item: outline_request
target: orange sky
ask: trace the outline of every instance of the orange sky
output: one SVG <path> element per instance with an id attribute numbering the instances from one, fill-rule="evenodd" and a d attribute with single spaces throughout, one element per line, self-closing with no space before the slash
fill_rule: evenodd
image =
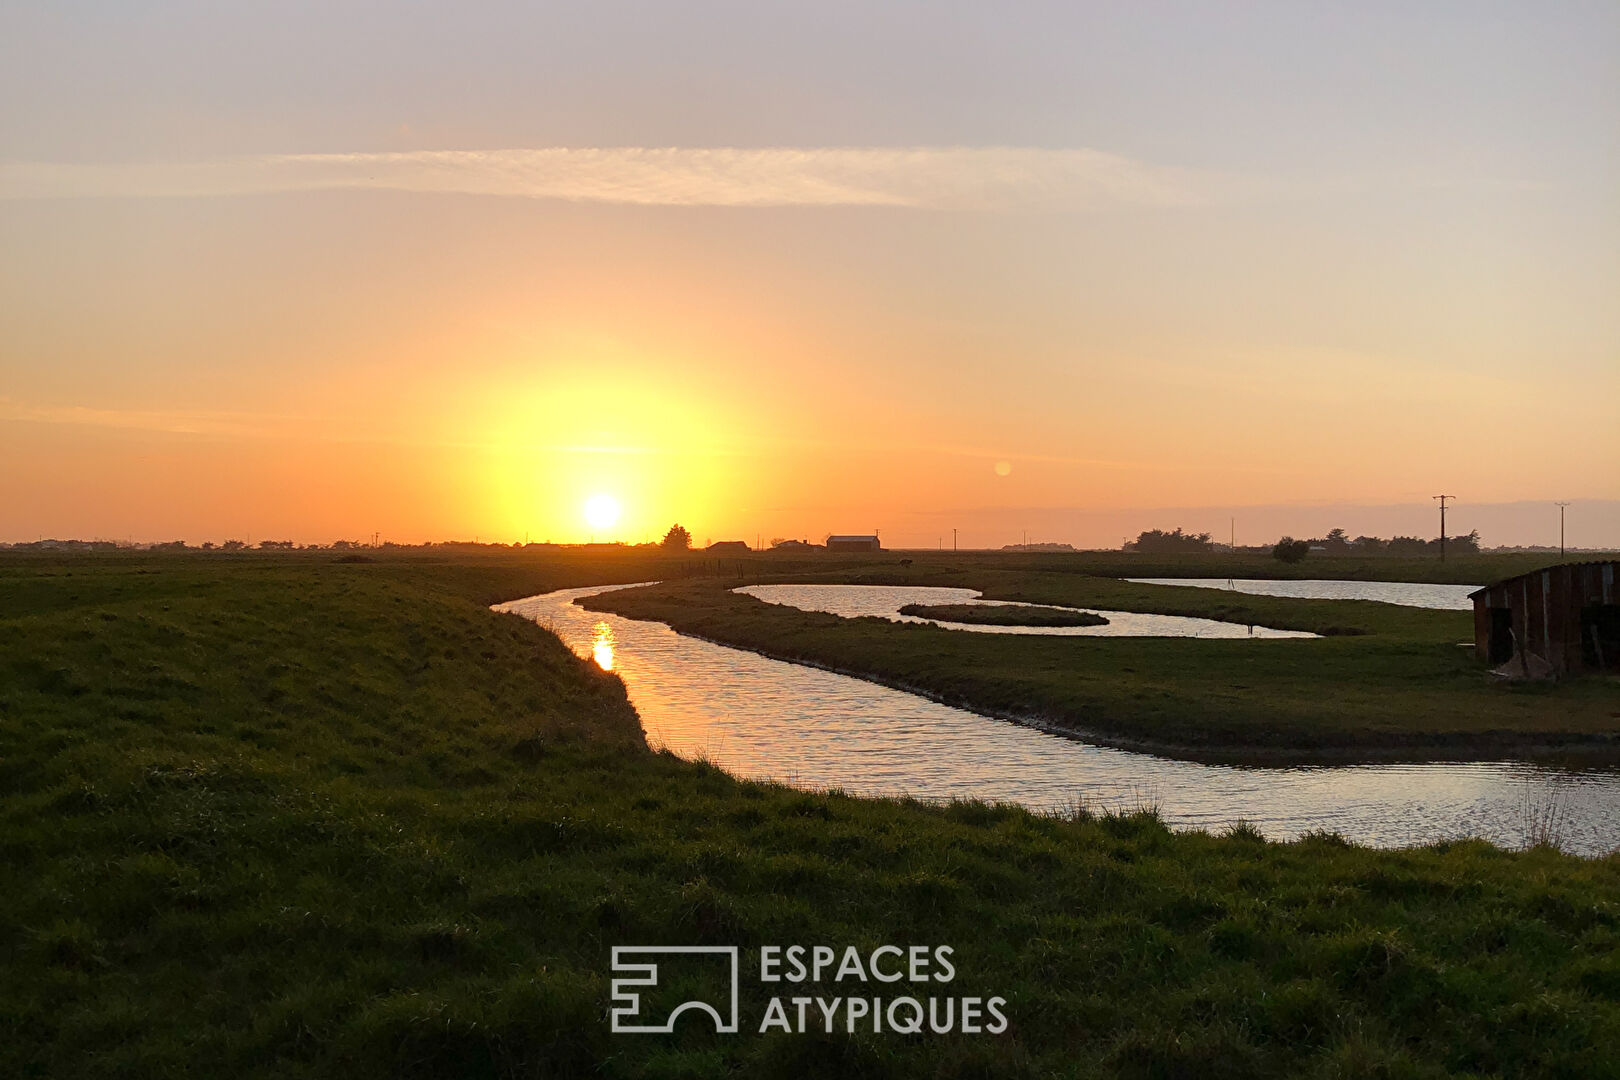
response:
<path id="1" fill-rule="evenodd" d="M 405 540 L 592 536 L 581 507 L 591 495 L 611 494 L 625 514 L 610 538 L 641 540 L 680 520 L 701 540 L 881 529 L 889 542 L 933 546 L 952 521 L 971 522 L 972 544 L 998 546 L 1032 530 L 1074 544 L 1117 545 L 1120 530 L 1218 526 L 1236 509 L 1278 531 L 1308 532 L 1332 503 L 1347 529 L 1396 520 L 1358 507 L 1411 506 L 1417 530 L 1438 490 L 1469 508 L 1524 502 L 1523 513 L 1486 513 L 1488 543 L 1548 542 L 1541 509 L 1557 498 L 1592 501 L 1572 542 L 1620 545 L 1620 118 L 1613 18 L 1527 20 L 1481 31 L 1464 9 L 1314 26 L 1168 28 L 1110 14 L 1109 33 L 1138 42 L 1140 66 L 1077 72 L 1055 62 L 1066 40 L 1083 69 L 1087 49 L 1077 27 L 1029 25 L 935 27 L 976 71 L 977 112 L 934 78 L 927 49 L 893 55 L 920 82 L 890 81 L 830 22 L 826 38 L 789 33 L 769 20 L 734 28 L 743 51 L 705 59 L 696 26 L 675 57 L 623 68 L 620 84 L 598 86 L 588 62 L 615 37 L 576 11 L 579 55 L 547 75 L 489 58 L 479 77 L 512 83 L 506 98 L 448 89 L 430 103 L 398 72 L 436 71 L 450 83 L 466 58 L 435 51 L 432 32 L 383 45 L 399 66 L 368 91 L 336 66 L 369 39 L 362 22 L 335 21 L 328 53 L 286 29 L 263 47 L 304 72 L 296 87 L 283 71 L 183 49 L 260 29 L 215 13 L 175 16 L 178 36 L 148 43 L 170 66 L 142 66 L 109 51 L 115 30 L 54 13 L 12 16 L 8 74 L 31 87 L 28 108 L 0 93 L 0 542 L 43 536 Z M 94 51 L 103 67 L 95 87 L 61 74 Z M 1366 72 L 1333 59 L 1343 48 L 1378 48 Z M 830 72 L 867 88 L 841 105 Z M 778 64 L 746 62 L 747 49 L 777 50 Z M 712 94 L 691 81 L 697 71 L 732 89 Z"/>

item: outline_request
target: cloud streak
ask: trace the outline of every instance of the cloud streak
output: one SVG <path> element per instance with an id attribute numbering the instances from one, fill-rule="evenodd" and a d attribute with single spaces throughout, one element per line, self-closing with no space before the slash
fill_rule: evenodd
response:
<path id="1" fill-rule="evenodd" d="M 283 434 L 292 427 L 307 423 L 307 418 L 235 412 L 113 409 L 74 405 L 35 405 L 0 396 L 0 421 L 123 429 L 178 435 L 224 437 L 263 437 Z"/>
<path id="2" fill-rule="evenodd" d="M 348 189 L 448 193 L 642 205 L 754 207 L 866 206 L 948 210 L 1095 209 L 1122 206 L 1180 206 L 1208 202 L 1215 177 L 1190 170 L 1152 165 L 1118 155 L 1087 149 L 922 147 L 917 148 L 562 148 L 245 156 L 196 161 L 98 164 L 20 162 L 0 164 L 0 199 L 198 197 Z"/>

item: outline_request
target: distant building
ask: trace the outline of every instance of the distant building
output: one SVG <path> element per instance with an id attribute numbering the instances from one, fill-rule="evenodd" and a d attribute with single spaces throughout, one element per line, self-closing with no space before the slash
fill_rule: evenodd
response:
<path id="1" fill-rule="evenodd" d="M 878 552 L 882 550 L 878 536 L 874 534 L 836 534 L 827 536 L 826 547 L 829 552 Z"/>
<path id="2" fill-rule="evenodd" d="M 1620 668 L 1620 562 L 1610 561 L 1560 564 L 1514 577 L 1473 592 L 1476 654 L 1494 668 L 1519 657 L 1530 671 L 1532 658 L 1539 658 L 1552 673 Z"/>
<path id="3" fill-rule="evenodd" d="M 771 547 L 771 551 L 794 552 L 807 552 L 815 550 L 819 547 L 804 540 L 792 539 L 776 541 Z"/>
<path id="4" fill-rule="evenodd" d="M 751 553 L 751 549 L 744 541 L 738 540 L 713 542 L 706 547 L 706 552 L 718 555 L 738 555 Z"/>

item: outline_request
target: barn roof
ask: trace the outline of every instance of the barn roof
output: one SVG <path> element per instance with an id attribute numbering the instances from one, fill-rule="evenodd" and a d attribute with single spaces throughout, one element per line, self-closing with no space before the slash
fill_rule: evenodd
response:
<path id="1" fill-rule="evenodd" d="M 1578 562 L 1568 562 L 1556 563 L 1507 578 L 1502 579 L 1471 592 L 1468 597 L 1472 599 L 1488 592 L 1492 589 L 1556 569 L 1572 569 L 1607 566 L 1616 567 L 1620 572 L 1620 560 L 1607 559 L 1609 560 L 1585 560 Z"/>
<path id="2" fill-rule="evenodd" d="M 876 534 L 833 534 L 828 536 L 828 541 L 876 541 L 878 538 Z"/>

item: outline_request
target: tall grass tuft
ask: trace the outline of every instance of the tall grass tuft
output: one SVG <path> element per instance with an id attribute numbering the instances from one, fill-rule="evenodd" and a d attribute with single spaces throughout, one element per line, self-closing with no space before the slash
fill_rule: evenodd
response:
<path id="1" fill-rule="evenodd" d="M 1537 848 L 1548 848 L 1560 850 L 1570 822 L 1570 812 L 1567 797 L 1561 789 L 1551 785 L 1537 786 L 1527 782 L 1522 789 L 1519 807 L 1522 847 L 1526 850 Z"/>

